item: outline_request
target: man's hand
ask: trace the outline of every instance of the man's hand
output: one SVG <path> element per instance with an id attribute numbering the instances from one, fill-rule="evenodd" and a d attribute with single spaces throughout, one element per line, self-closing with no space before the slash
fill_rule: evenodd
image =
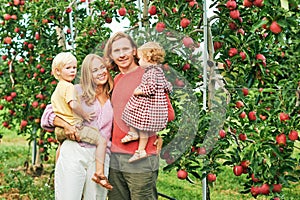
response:
<path id="1" fill-rule="evenodd" d="M 154 144 L 157 148 L 157 154 L 160 154 L 162 147 L 163 143 L 163 139 L 162 138 L 158 136 L 154 143 Z"/>

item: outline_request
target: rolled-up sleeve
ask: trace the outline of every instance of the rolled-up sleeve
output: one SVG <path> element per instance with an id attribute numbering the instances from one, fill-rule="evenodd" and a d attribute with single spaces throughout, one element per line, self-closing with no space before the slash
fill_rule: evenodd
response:
<path id="1" fill-rule="evenodd" d="M 41 120 L 41 127 L 46 130 L 49 131 L 54 131 L 54 126 L 53 121 L 54 123 L 54 119 L 56 116 L 54 112 L 53 113 L 52 105 L 50 104 L 48 105 L 47 105 L 42 115 Z"/>

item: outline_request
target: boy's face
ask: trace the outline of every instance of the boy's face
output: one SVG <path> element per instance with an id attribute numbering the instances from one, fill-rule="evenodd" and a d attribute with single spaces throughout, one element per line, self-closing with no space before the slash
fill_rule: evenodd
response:
<path id="1" fill-rule="evenodd" d="M 74 80 L 76 76 L 77 72 L 77 62 L 75 61 L 73 61 L 65 65 L 62 69 L 57 72 L 59 75 L 60 80 L 64 80 L 70 82 Z"/>

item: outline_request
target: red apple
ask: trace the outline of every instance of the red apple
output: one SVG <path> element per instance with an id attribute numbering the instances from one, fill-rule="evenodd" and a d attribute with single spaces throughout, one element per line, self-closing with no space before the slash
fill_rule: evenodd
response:
<path id="1" fill-rule="evenodd" d="M 105 20 L 106 23 L 111 23 L 112 22 L 112 18 L 108 17 L 106 17 Z"/>
<path id="2" fill-rule="evenodd" d="M 6 99 L 7 102 L 11 102 L 13 99 L 13 97 L 11 96 L 7 96 Z"/>
<path id="3" fill-rule="evenodd" d="M 156 15 L 157 11 L 156 6 L 153 5 L 149 7 L 148 12 L 150 15 Z"/>
<path id="4" fill-rule="evenodd" d="M 72 12 L 72 8 L 70 7 L 69 7 L 64 11 L 67 13 L 68 13 Z"/>
<path id="5" fill-rule="evenodd" d="M 158 22 L 156 25 L 156 31 L 159 32 L 163 32 L 164 31 L 166 27 L 164 23 L 162 22 Z"/>
<path id="6" fill-rule="evenodd" d="M 193 43 L 194 45 L 194 42 L 192 38 L 190 37 L 184 37 L 182 41 L 185 47 L 190 47 Z"/>
<path id="7" fill-rule="evenodd" d="M 261 194 L 268 195 L 270 192 L 270 186 L 266 183 L 264 183 L 260 188 L 260 190 Z"/>
<path id="8" fill-rule="evenodd" d="M 228 2 L 227 0 L 226 6 L 229 10 L 233 10 L 236 9 L 237 5 L 238 4 L 234 1 L 229 0 Z"/>
<path id="9" fill-rule="evenodd" d="M 188 71 L 186 70 L 190 69 L 190 65 L 191 64 L 188 63 L 184 64 L 184 65 L 182 69 L 184 71 Z"/>
<path id="10" fill-rule="evenodd" d="M 251 7 L 252 5 L 252 1 L 250 0 L 244 0 L 243 3 L 244 6 L 247 7 Z"/>
<path id="11" fill-rule="evenodd" d="M 4 20 L 10 20 L 11 19 L 11 15 L 9 14 L 4 14 L 3 16 Z"/>
<path id="12" fill-rule="evenodd" d="M 247 135 L 242 133 L 240 133 L 239 136 L 238 136 L 241 141 L 245 141 L 247 139 Z"/>
<path id="13" fill-rule="evenodd" d="M 11 37 L 5 37 L 4 40 L 4 44 L 11 44 L 12 42 L 12 41 Z"/>
<path id="14" fill-rule="evenodd" d="M 10 96 L 13 98 L 15 98 L 17 95 L 17 93 L 15 92 L 11 92 Z"/>
<path id="15" fill-rule="evenodd" d="M 289 115 L 286 113 L 282 112 L 279 114 L 279 118 L 281 122 L 284 121 L 289 120 Z"/>
<path id="16" fill-rule="evenodd" d="M 259 182 L 260 180 L 259 179 L 255 177 L 254 173 L 252 173 L 251 176 L 252 181 L 255 182 Z"/>
<path id="17" fill-rule="evenodd" d="M 250 163 L 250 161 L 248 160 L 244 160 L 242 161 L 241 161 L 240 165 L 245 169 L 247 169 L 249 167 Z"/>
<path id="18" fill-rule="evenodd" d="M 40 36 L 38 32 L 36 32 L 35 35 L 35 39 L 38 40 L 40 39 Z"/>
<path id="19" fill-rule="evenodd" d="M 239 165 L 237 165 L 233 167 L 233 172 L 236 176 L 240 176 L 243 172 L 243 167 Z"/>
<path id="20" fill-rule="evenodd" d="M 44 156 L 44 161 L 48 161 L 49 160 L 49 156 L 47 155 Z"/>
<path id="21" fill-rule="evenodd" d="M 127 8 L 123 7 L 119 9 L 118 12 L 120 16 L 125 16 L 126 14 L 126 9 Z"/>
<path id="22" fill-rule="evenodd" d="M 29 49 L 33 49 L 34 47 L 35 46 L 31 43 L 29 43 L 28 46 Z"/>
<path id="23" fill-rule="evenodd" d="M 178 178 L 181 179 L 186 179 L 188 175 L 188 174 L 185 170 L 181 169 L 182 170 L 178 170 L 177 175 Z"/>
<path id="24" fill-rule="evenodd" d="M 236 107 L 239 108 L 240 108 L 244 107 L 244 103 L 241 101 L 237 101 L 236 103 Z"/>
<path id="25" fill-rule="evenodd" d="M 255 111 L 251 111 L 248 113 L 248 117 L 250 121 L 255 121 L 256 119 L 256 112 Z"/>
<path id="26" fill-rule="evenodd" d="M 206 153 L 206 148 L 205 147 L 201 147 L 197 149 L 197 153 L 200 155 L 205 155 Z"/>
<path id="27" fill-rule="evenodd" d="M 279 146 L 285 146 L 286 144 L 286 135 L 283 133 L 280 134 L 276 136 L 276 141 Z"/>
<path id="28" fill-rule="evenodd" d="M 11 15 L 11 19 L 13 20 L 17 20 L 17 16 L 15 15 Z"/>
<path id="29" fill-rule="evenodd" d="M 252 196 L 254 197 L 258 196 L 261 192 L 260 193 L 260 188 L 259 187 L 251 186 L 251 190 L 250 191 Z"/>
<path id="30" fill-rule="evenodd" d="M 254 0 L 253 2 L 253 6 L 254 5 L 258 7 L 262 7 L 263 5 L 263 0 Z"/>
<path id="31" fill-rule="evenodd" d="M 2 105 L 0 105 L 0 110 L 3 110 L 4 106 Z"/>
<path id="32" fill-rule="evenodd" d="M 262 54 L 257 54 L 256 57 L 257 61 L 258 60 L 266 61 L 266 59 L 264 55 Z"/>
<path id="33" fill-rule="evenodd" d="M 167 64 L 169 63 L 165 63 L 163 66 L 163 68 L 165 71 L 169 71 L 170 70 L 170 66 Z"/>
<path id="34" fill-rule="evenodd" d="M 45 150 L 42 146 L 41 148 L 40 146 L 39 151 L 41 153 L 45 152 Z"/>
<path id="35" fill-rule="evenodd" d="M 28 122 L 25 120 L 21 120 L 20 126 L 21 128 L 26 127 Z"/>
<path id="36" fill-rule="evenodd" d="M 240 17 L 240 13 L 239 10 L 231 10 L 233 11 L 229 11 L 231 12 L 229 13 L 231 18 L 234 19 L 238 19 Z"/>
<path id="37" fill-rule="evenodd" d="M 275 184 L 271 185 L 273 186 L 272 192 L 280 193 L 282 189 L 282 184 Z"/>
<path id="38" fill-rule="evenodd" d="M 20 0 L 13 0 L 13 4 L 16 6 L 18 6 L 20 4 Z"/>
<path id="39" fill-rule="evenodd" d="M 288 138 L 292 141 L 294 141 L 298 139 L 298 132 L 295 130 L 291 130 L 288 136 Z"/>
<path id="40" fill-rule="evenodd" d="M 246 113 L 243 111 L 244 112 L 240 113 L 239 117 L 243 119 L 246 118 Z"/>
<path id="41" fill-rule="evenodd" d="M 44 141 L 41 139 L 38 140 L 38 145 L 40 146 L 44 144 Z"/>
<path id="42" fill-rule="evenodd" d="M 2 60 L 5 61 L 6 60 L 8 56 L 6 55 L 2 55 Z"/>
<path id="43" fill-rule="evenodd" d="M 282 29 L 279 24 L 275 21 L 273 21 L 270 26 L 269 28 L 271 32 L 276 33 L 274 34 L 279 34 L 282 30 Z"/>
<path id="44" fill-rule="evenodd" d="M 32 107 L 37 108 L 39 104 L 37 101 L 35 101 L 32 103 Z"/>
<path id="45" fill-rule="evenodd" d="M 265 121 L 267 118 L 267 116 L 260 114 L 259 115 L 260 119 L 263 121 Z"/>
<path id="46" fill-rule="evenodd" d="M 9 123 L 6 121 L 5 121 L 2 123 L 3 127 L 7 127 L 5 128 L 9 127 Z"/>
<path id="47" fill-rule="evenodd" d="M 207 176 L 208 182 L 212 182 L 211 183 L 216 181 L 216 175 L 211 173 L 210 172 Z"/>
<path id="48" fill-rule="evenodd" d="M 233 22 L 230 22 L 229 24 L 229 28 L 232 30 L 236 30 L 237 29 L 237 25 Z"/>
<path id="49" fill-rule="evenodd" d="M 189 3 L 189 7 L 194 7 L 195 5 L 198 9 L 198 4 L 196 0 L 191 1 Z"/>
<path id="50" fill-rule="evenodd" d="M 179 87 L 184 87 L 185 85 L 183 81 L 177 78 L 175 80 L 175 85 Z"/>
<path id="51" fill-rule="evenodd" d="M 15 33 L 19 33 L 20 32 L 20 28 L 18 27 L 17 26 L 14 30 Z"/>
<path id="52" fill-rule="evenodd" d="M 45 109 L 46 108 L 46 104 L 45 103 L 41 103 L 40 105 L 40 109 Z"/>
<path id="53" fill-rule="evenodd" d="M 242 88 L 243 95 L 246 96 L 250 93 L 249 92 L 248 88 Z"/>
<path id="54" fill-rule="evenodd" d="M 220 138 L 225 138 L 226 136 L 226 134 L 225 129 L 224 131 L 223 129 L 219 131 L 219 134 Z"/>
<path id="55" fill-rule="evenodd" d="M 244 52 L 240 52 L 239 55 L 240 55 L 242 60 L 245 60 L 246 58 L 246 53 Z"/>
<path id="56" fill-rule="evenodd" d="M 190 23 L 190 20 L 186 18 L 183 18 L 182 20 L 181 18 L 180 25 L 182 28 L 186 28 Z"/>
<path id="57" fill-rule="evenodd" d="M 216 50 L 221 48 L 222 47 L 222 43 L 217 41 L 214 41 L 213 46 L 214 44 L 214 48 L 215 52 Z"/>
<path id="58" fill-rule="evenodd" d="M 230 48 L 228 54 L 231 58 L 233 56 L 237 54 L 238 54 L 238 50 L 235 48 Z"/>

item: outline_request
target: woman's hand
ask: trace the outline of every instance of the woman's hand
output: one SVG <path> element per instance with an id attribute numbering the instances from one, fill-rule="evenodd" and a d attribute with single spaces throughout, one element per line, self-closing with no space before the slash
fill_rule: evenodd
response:
<path id="1" fill-rule="evenodd" d="M 160 154 L 162 147 L 163 143 L 163 139 L 162 138 L 158 136 L 154 143 L 155 147 L 156 145 L 157 150 L 157 154 Z"/>
<path id="2" fill-rule="evenodd" d="M 67 123 L 63 128 L 67 138 L 71 140 L 75 140 L 79 142 L 80 140 L 79 134 L 78 134 L 75 126 L 72 126 Z"/>

